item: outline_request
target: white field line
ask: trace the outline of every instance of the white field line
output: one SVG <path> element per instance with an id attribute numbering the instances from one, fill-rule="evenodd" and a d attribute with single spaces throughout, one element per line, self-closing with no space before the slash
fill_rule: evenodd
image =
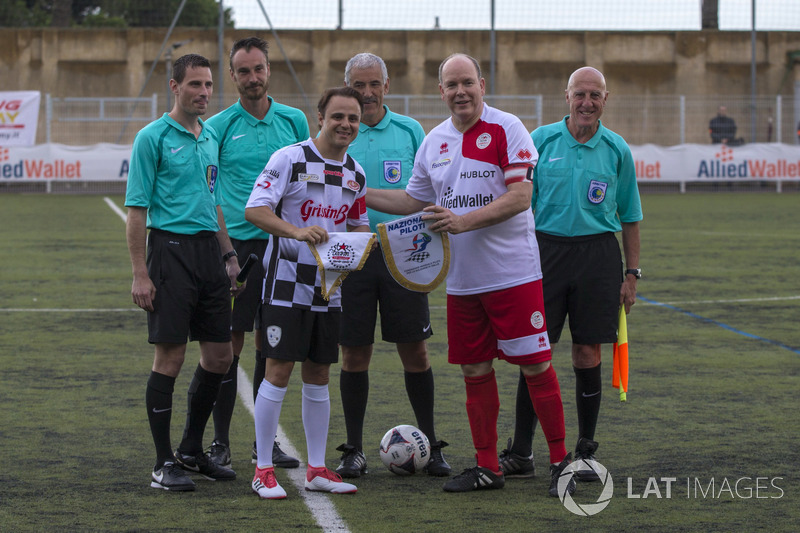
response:
<path id="1" fill-rule="evenodd" d="M 669 301 L 654 303 L 646 302 L 642 302 L 641 305 L 671 305 L 676 306 L 683 305 L 706 304 L 740 303 L 767 302 L 783 301 L 796 300 L 800 300 L 800 295 L 795 296 L 775 297 L 749 298 L 743 299 L 728 299 L 706 300 Z"/>
<path id="2" fill-rule="evenodd" d="M 288 476 L 305 502 L 315 520 L 324 532 L 331 532 L 348 533 L 349 529 L 346 524 L 338 514 L 328 495 L 305 490 L 305 463 L 296 469 L 284 469 Z M 254 417 L 254 404 L 252 396 L 252 384 L 244 370 L 239 366 L 238 371 L 238 392 L 240 399 L 250 414 Z M 297 457 L 301 456 L 279 424 L 277 432 L 277 439 L 281 444 L 282 449 L 290 455 Z M 106 196 L 104 200 L 114 212 L 118 214 L 122 220 L 126 222 L 126 214 L 110 199 Z"/>

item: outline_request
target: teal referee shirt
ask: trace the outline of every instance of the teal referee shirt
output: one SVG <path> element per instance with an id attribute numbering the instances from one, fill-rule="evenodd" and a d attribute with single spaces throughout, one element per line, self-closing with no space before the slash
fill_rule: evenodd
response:
<path id="1" fill-rule="evenodd" d="M 373 127 L 361 123 L 358 136 L 346 151 L 363 167 L 366 174 L 366 180 L 368 188 L 383 189 L 404 189 L 411 175 L 416 153 L 425 135 L 424 130 L 417 121 L 409 117 L 391 112 L 388 106 L 384 105 L 385 117 Z M 399 217 L 396 215 L 391 215 L 368 209 L 371 231 L 376 232 L 376 224 Z"/>
<path id="2" fill-rule="evenodd" d="M 201 231 L 217 232 L 219 228 L 217 214 L 218 146 L 212 129 L 200 120 L 202 131 L 197 138 L 165 113 L 161 118 L 145 126 L 136 136 L 133 145 L 126 193 L 125 206 L 147 208 L 147 227 L 191 236 Z"/>
<path id="3" fill-rule="evenodd" d="M 276 102 L 269 96 L 270 105 L 269 110 L 263 119 L 259 120 L 246 111 L 239 100 L 227 109 L 211 117 L 206 121 L 216 132 L 219 146 L 220 182 L 220 201 L 229 237 L 240 240 L 267 239 L 270 235 L 245 220 L 245 207 L 257 178 L 264 169 L 272 154 L 278 149 L 308 139 L 310 135 L 307 119 L 302 111 Z"/>
<path id="4" fill-rule="evenodd" d="M 532 206 L 534 213 L 536 230 L 553 235 L 570 237 L 622 231 L 621 223 L 637 222 L 643 218 L 633 159 L 630 149 L 622 137 L 606 128 L 600 122 L 598 130 L 590 140 L 583 144 L 576 141 L 567 128 L 565 117 L 562 121 L 537 128 L 531 135 L 539 155 L 538 163 L 534 169 Z"/>

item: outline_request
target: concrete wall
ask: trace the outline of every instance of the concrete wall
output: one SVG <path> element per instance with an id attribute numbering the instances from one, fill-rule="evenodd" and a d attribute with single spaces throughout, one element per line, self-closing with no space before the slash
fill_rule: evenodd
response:
<path id="1" fill-rule="evenodd" d="M 699 95 L 743 98 L 750 94 L 751 33 L 703 30 L 695 32 L 498 32 L 495 94 L 506 95 L 542 94 L 550 96 L 562 94 L 569 74 L 577 67 L 589 64 L 604 71 L 612 96 Z M 56 97 L 166 95 L 165 64 L 162 56 L 146 86 L 145 79 L 166 35 L 166 28 L 110 29 L 97 30 L 40 28 L 32 29 L 0 29 L 0 90 L 38 90 Z M 279 31 L 281 42 L 313 107 L 323 88 L 342 83 L 345 62 L 355 53 L 367 50 L 382 56 L 388 64 L 392 94 L 437 95 L 437 69 L 442 57 L 459 50 L 475 56 L 481 61 L 488 84 L 490 60 L 489 32 L 483 31 L 296 31 Z M 762 32 L 757 35 L 757 93 L 764 96 L 784 95 L 793 106 L 795 86 L 800 82 L 800 32 Z M 226 73 L 222 85 L 217 75 L 218 47 L 216 30 L 176 28 L 168 43 L 194 39 L 174 54 L 199 53 L 212 59 L 217 92 L 221 85 L 228 105 L 237 95 Z M 224 38 L 226 54 L 233 40 L 255 33 L 271 42 L 271 95 L 291 95 L 299 92 L 271 32 L 228 30 Z M 703 109 L 703 121 L 707 123 L 708 115 Z"/>
<path id="2" fill-rule="evenodd" d="M 569 72 L 588 63 L 605 72 L 611 90 L 619 94 L 750 94 L 750 32 L 699 31 L 695 32 L 498 32 L 496 94 L 554 93 L 562 90 Z M 91 30 L 73 29 L 0 29 L 0 60 L 3 89 L 39 89 L 57 96 L 137 96 L 166 34 L 166 29 Z M 484 31 L 331 31 L 280 31 L 281 42 L 308 94 L 318 95 L 324 87 L 341 83 L 344 64 L 356 52 L 368 50 L 383 56 L 389 66 L 393 93 L 433 94 L 437 92 L 436 70 L 442 58 L 453 51 L 464 51 L 477 57 L 489 76 L 489 33 Z M 787 53 L 800 51 L 800 32 L 762 32 L 757 35 L 758 92 L 763 94 L 792 93 L 793 83 L 781 84 L 787 69 Z M 192 38 L 193 42 L 179 49 L 176 54 L 196 52 L 218 62 L 216 31 L 178 27 L 169 39 L 170 43 Z M 271 90 L 276 93 L 290 93 L 296 91 L 281 53 L 269 31 L 259 35 L 271 42 L 271 62 L 274 73 Z M 165 72 L 163 56 L 144 94 L 161 91 Z M 250 31 L 230 30 L 225 33 L 226 54 L 232 40 L 254 33 Z M 791 80 L 800 79 L 800 69 L 791 73 Z M 233 86 L 226 79 L 225 92 L 233 92 Z"/>

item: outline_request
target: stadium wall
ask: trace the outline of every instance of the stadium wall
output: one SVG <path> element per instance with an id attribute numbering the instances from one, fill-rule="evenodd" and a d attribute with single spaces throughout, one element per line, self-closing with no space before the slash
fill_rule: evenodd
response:
<path id="1" fill-rule="evenodd" d="M 610 90 L 619 94 L 687 94 L 742 95 L 750 93 L 751 32 L 725 32 L 704 30 L 693 32 L 540 32 L 506 31 L 497 33 L 496 95 L 553 94 L 562 91 L 570 71 L 589 63 L 605 72 Z M 0 28 L 0 60 L 4 90 L 39 90 L 57 97 L 128 97 L 166 92 L 165 68 L 163 56 L 146 87 L 141 87 L 166 35 L 166 28 L 110 29 Z M 489 31 L 383 31 L 297 30 L 279 32 L 280 40 L 306 92 L 314 102 L 324 88 L 341 83 L 345 62 L 355 53 L 368 50 L 386 59 L 392 81 L 392 92 L 416 95 L 437 94 L 437 69 L 442 58 L 455 50 L 470 53 L 480 60 L 489 81 Z M 757 34 L 757 90 L 760 95 L 793 94 L 795 82 L 800 82 L 800 32 L 761 32 Z M 270 31 L 226 30 L 225 51 L 235 39 L 256 34 L 271 42 L 272 93 L 291 94 L 298 90 Z M 175 28 L 168 43 L 193 39 L 174 54 L 196 52 L 218 62 L 217 34 L 215 29 Z M 236 92 L 229 79 L 224 79 L 223 92 Z"/>

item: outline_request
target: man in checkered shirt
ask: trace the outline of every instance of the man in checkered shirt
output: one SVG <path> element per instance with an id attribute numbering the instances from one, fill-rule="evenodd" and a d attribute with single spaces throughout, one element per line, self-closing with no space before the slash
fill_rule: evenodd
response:
<path id="1" fill-rule="evenodd" d="M 360 94 L 347 86 L 326 90 L 318 104 L 320 136 L 284 148 L 275 152 L 257 180 L 246 207 L 246 219 L 271 235 L 264 259 L 266 274 L 262 308 L 263 351 L 267 358 L 265 374 L 255 404 L 255 419 L 258 462 L 252 488 L 262 499 L 283 499 L 287 494 L 276 481 L 271 453 L 283 400 L 295 362 L 302 364 L 302 415 L 307 444 L 308 460 L 305 489 L 335 493 L 353 493 L 358 489 L 324 466 L 330 411 L 328 386 L 330 365 L 338 361 L 338 343 L 341 311 L 340 296 L 337 291 L 326 301 L 321 292 L 321 281 L 316 261 L 308 244 L 315 245 L 329 241 L 329 232 L 370 231 L 365 202 L 366 185 L 363 168 L 345 151 L 358 134 L 363 102 Z"/>

